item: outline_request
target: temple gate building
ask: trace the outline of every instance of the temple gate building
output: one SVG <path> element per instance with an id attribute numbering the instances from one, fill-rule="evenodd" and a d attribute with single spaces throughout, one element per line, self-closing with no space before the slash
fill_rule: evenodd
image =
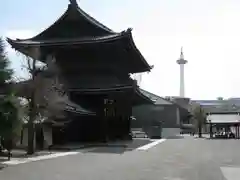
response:
<path id="1" fill-rule="evenodd" d="M 9 38 L 7 40 L 12 47 L 21 53 L 45 63 L 49 57 L 55 58 L 55 63 L 60 70 L 59 79 L 63 85 L 64 89 L 70 100 L 90 112 L 94 112 L 95 115 L 86 115 L 82 116 L 78 113 L 71 112 L 69 116 L 70 121 L 60 126 L 55 127 L 52 122 L 53 132 L 53 144 L 81 141 L 103 141 L 119 139 L 130 139 L 130 127 L 132 112 L 132 107 L 137 104 L 146 103 L 152 103 L 152 101 L 141 93 L 135 81 L 129 77 L 134 73 L 149 72 L 153 66 L 149 65 L 135 45 L 130 28 L 121 32 L 115 32 L 102 24 L 93 18 L 81 9 L 75 1 L 70 1 L 67 9 L 63 15 L 53 24 L 41 33 L 29 39 L 18 39 L 14 40 Z"/>

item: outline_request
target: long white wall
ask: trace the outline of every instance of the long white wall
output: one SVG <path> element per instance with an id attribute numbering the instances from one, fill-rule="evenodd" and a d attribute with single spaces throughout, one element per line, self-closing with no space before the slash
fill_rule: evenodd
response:
<path id="1" fill-rule="evenodd" d="M 178 135 L 180 135 L 180 128 L 163 128 L 162 130 L 161 137 L 164 138 L 174 137 Z"/>

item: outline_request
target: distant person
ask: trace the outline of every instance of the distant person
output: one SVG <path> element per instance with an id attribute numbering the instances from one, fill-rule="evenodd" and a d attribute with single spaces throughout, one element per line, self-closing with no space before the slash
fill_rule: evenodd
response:
<path id="1" fill-rule="evenodd" d="M 230 138 L 235 138 L 235 134 L 232 132 L 230 132 L 229 137 Z"/>

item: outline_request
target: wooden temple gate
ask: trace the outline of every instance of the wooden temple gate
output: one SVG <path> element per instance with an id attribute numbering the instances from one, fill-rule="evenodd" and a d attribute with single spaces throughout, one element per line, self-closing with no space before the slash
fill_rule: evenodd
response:
<path id="1" fill-rule="evenodd" d="M 115 32 L 97 21 L 81 9 L 78 4 L 70 1 L 67 9 L 63 15 L 51 26 L 39 34 L 27 40 L 21 39 L 6 39 L 12 47 L 26 55 L 45 63 L 49 55 L 54 57 L 57 66 L 59 70 L 59 75 L 64 82 L 63 83 L 70 100 L 82 107 L 88 109 L 96 114 L 95 116 L 88 115 L 84 113 L 79 113 L 71 112 L 68 117 L 72 121 L 64 125 L 64 138 L 67 141 L 95 141 L 113 139 L 120 139 L 129 138 L 130 130 L 130 117 L 132 114 L 132 107 L 136 97 L 146 100 L 147 98 L 139 92 L 139 88 L 131 78 L 130 74 L 146 72 L 150 72 L 152 68 L 147 62 L 135 45 L 130 28 L 121 32 Z M 152 102 L 149 98 L 146 102 Z"/>

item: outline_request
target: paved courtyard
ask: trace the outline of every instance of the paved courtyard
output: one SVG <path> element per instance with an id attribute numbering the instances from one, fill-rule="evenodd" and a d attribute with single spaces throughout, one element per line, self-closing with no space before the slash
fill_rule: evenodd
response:
<path id="1" fill-rule="evenodd" d="M 87 180 L 163 180 L 233 180 L 240 179 L 240 157 L 239 153 L 240 145 L 240 140 L 216 140 L 196 139 L 192 137 L 183 137 L 185 138 L 169 139 L 147 150 L 137 150 L 133 148 L 115 147 L 106 147 L 92 148 L 81 150 L 78 154 L 51 159 L 10 166 L 1 170 L 0 173 L 0 179 L 13 180 L 78 180 L 80 179 Z"/>

